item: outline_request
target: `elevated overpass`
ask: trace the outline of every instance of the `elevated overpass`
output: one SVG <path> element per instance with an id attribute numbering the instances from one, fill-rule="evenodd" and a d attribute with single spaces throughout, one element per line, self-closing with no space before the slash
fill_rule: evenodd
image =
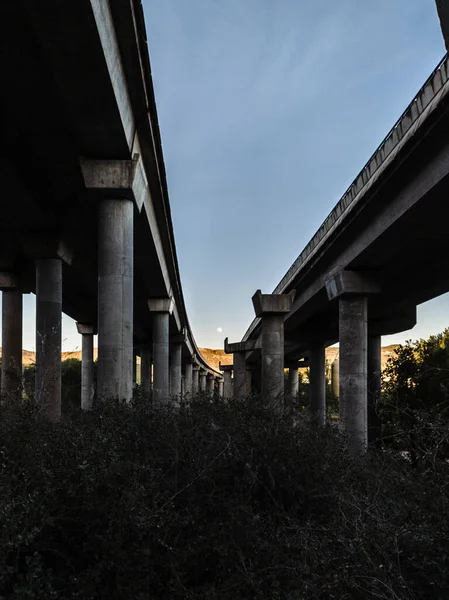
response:
<path id="1" fill-rule="evenodd" d="M 58 417 L 60 409 L 61 310 L 78 322 L 85 350 L 83 370 L 83 402 L 88 406 L 92 397 L 92 334 L 98 330 L 98 396 L 131 398 L 136 351 L 142 354 L 142 382 L 148 390 L 153 383 L 155 400 L 167 400 L 169 393 L 180 394 L 183 368 L 185 391 L 217 385 L 222 376 L 203 359 L 191 331 L 182 292 L 150 66 L 142 6 L 140 0 L 78 0 L 74 2 L 19 0 L 5 0 L 0 7 L 0 25 L 3 54 L 0 95 L 2 163 L 0 168 L 3 187 L 0 226 L 0 265 L 3 296 L 3 393 L 11 393 L 16 385 L 21 345 L 22 292 L 36 292 L 37 328 L 37 370 L 36 393 L 47 407 L 49 416 Z"/>
<path id="2" fill-rule="evenodd" d="M 346 192 L 273 291 L 273 295 L 295 294 L 291 309 L 284 317 L 284 357 L 290 364 L 307 355 L 310 361 L 312 392 L 312 414 L 322 423 L 325 417 L 324 348 L 340 341 L 340 386 L 341 420 L 356 446 L 367 442 L 368 411 L 371 411 L 370 434 L 375 433 L 374 404 L 380 389 L 380 336 L 410 329 L 416 322 L 416 306 L 449 290 L 449 265 L 447 224 L 449 215 L 449 64 L 446 56 L 436 68 Z M 240 352 L 244 349 L 246 368 L 257 372 L 263 352 L 263 317 L 254 319 L 240 343 Z"/>

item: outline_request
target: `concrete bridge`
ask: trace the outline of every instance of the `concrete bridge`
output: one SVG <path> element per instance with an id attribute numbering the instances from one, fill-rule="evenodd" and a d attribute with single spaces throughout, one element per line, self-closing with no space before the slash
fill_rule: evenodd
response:
<path id="1" fill-rule="evenodd" d="M 15 395 L 20 386 L 22 335 L 22 293 L 36 293 L 36 395 L 50 418 L 58 419 L 61 409 L 61 311 L 76 320 L 83 341 L 82 404 L 88 409 L 93 398 L 93 335 L 98 330 L 98 397 L 131 398 L 136 353 L 141 354 L 142 384 L 149 391 L 152 385 L 154 401 L 163 402 L 183 391 L 222 389 L 222 375 L 205 362 L 198 350 L 188 321 L 179 273 L 142 8 L 139 0 L 79 0 L 75 2 L 20 0 L 5 0 L 0 6 L 0 25 L 3 54 L 0 108 L 2 119 L 2 206 L 0 222 L 0 287 L 3 293 L 2 360 L 2 393 Z"/>
<path id="2" fill-rule="evenodd" d="M 270 295 L 256 294 L 253 300 L 256 316 L 239 344 L 225 344 L 225 349 L 234 355 L 234 380 L 238 394 L 243 387 L 247 392 L 251 372 L 254 387 L 271 400 L 280 399 L 283 393 L 283 369 L 290 365 L 290 388 L 285 396 L 285 405 L 297 389 L 297 361 L 306 355 L 309 359 L 311 383 L 311 415 L 319 424 L 325 421 L 325 347 L 340 341 L 340 419 L 354 448 L 359 448 L 374 440 L 378 431 L 374 407 L 380 391 L 380 336 L 410 329 L 416 322 L 416 306 L 449 290 L 449 253 L 448 249 L 449 195 L 449 62 L 445 56 L 308 244 Z M 440 12 L 442 23 L 449 23 L 449 13 Z"/>

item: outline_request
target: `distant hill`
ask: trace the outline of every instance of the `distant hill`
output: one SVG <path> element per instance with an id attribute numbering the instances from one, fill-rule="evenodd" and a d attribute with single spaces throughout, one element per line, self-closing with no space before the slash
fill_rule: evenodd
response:
<path id="1" fill-rule="evenodd" d="M 233 359 L 232 355 L 225 354 L 224 350 L 204 348 L 199 349 L 206 362 L 218 370 L 220 361 L 222 365 L 231 364 Z M 381 356 L 383 369 L 386 365 L 388 358 L 394 354 L 394 350 L 399 346 L 397 344 L 382 347 L 382 352 Z M 22 354 L 23 365 L 28 366 L 35 362 L 35 352 L 23 349 Z M 333 347 L 326 348 L 326 359 L 330 364 L 334 360 L 339 357 L 339 348 Z M 68 352 L 62 352 L 62 360 L 66 360 L 72 358 L 81 360 L 81 350 Z M 94 350 L 94 360 L 96 360 L 98 352 L 96 347 Z M 0 358 L 2 354 L 2 350 L 0 347 Z"/>
<path id="2" fill-rule="evenodd" d="M 224 364 L 232 364 L 232 355 L 225 354 L 224 350 L 204 348 L 198 348 L 206 361 L 212 366 L 217 369 L 219 368 L 219 363 Z M 382 368 L 384 368 L 388 360 L 394 353 L 394 350 L 400 345 L 395 344 L 382 347 L 381 352 L 381 356 Z M 330 347 L 326 349 L 326 359 L 330 364 L 337 358 L 339 358 L 339 347 Z"/>

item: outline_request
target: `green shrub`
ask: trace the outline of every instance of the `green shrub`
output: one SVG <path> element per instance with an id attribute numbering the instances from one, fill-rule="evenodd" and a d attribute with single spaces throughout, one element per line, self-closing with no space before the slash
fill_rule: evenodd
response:
<path id="1" fill-rule="evenodd" d="M 0 409 L 0 599 L 23 599 L 225 599 L 416 599 L 446 600 L 449 587 L 448 547 L 449 501 L 447 463 L 435 461 L 432 470 L 411 470 L 408 462 L 386 453 L 356 458 L 349 456 L 339 435 L 330 428 L 319 429 L 277 418 L 255 400 L 225 402 L 201 396 L 177 409 L 153 409 L 141 398 L 128 405 L 114 400 L 86 412 L 74 412 L 56 424 L 47 423 L 32 405 Z"/>

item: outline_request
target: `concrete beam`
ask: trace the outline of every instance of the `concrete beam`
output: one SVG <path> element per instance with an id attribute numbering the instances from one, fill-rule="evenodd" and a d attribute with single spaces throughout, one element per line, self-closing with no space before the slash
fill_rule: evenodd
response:
<path id="1" fill-rule="evenodd" d="M 227 337 L 224 341 L 224 350 L 226 354 L 232 354 L 236 353 L 249 352 L 257 349 L 261 349 L 261 338 L 249 340 L 242 342 L 229 343 Z"/>
<path id="2" fill-rule="evenodd" d="M 328 275 L 325 284 L 327 294 L 329 301 L 345 295 L 352 294 L 361 294 L 366 295 L 380 292 L 381 288 L 380 283 L 376 280 L 372 274 L 365 274 L 358 272 L 342 270 Z"/>

